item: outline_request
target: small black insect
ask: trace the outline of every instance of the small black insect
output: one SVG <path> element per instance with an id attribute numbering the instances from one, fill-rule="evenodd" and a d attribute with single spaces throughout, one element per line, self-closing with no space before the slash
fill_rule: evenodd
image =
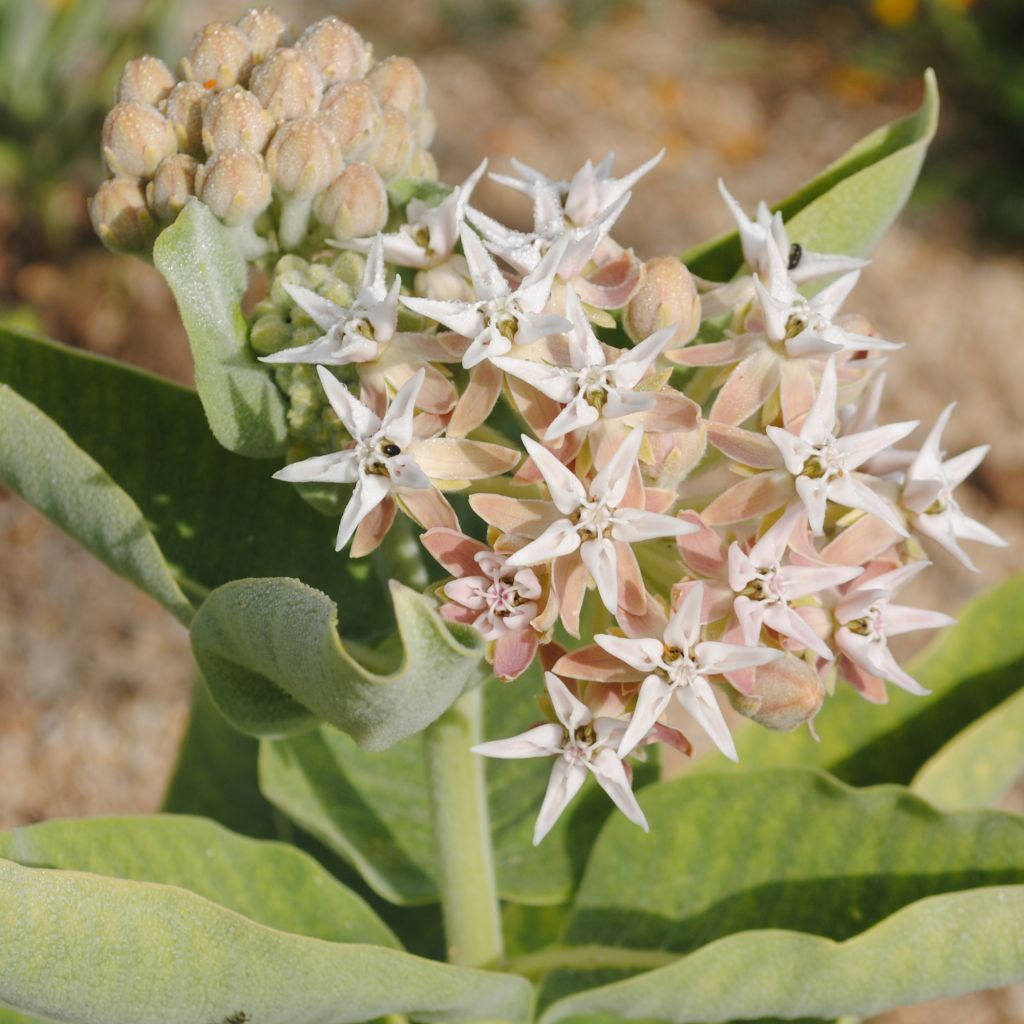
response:
<path id="1" fill-rule="evenodd" d="M 394 457 L 400 454 L 401 450 L 399 446 L 393 443 L 387 443 L 383 445 L 382 452 L 389 457 Z"/>
<path id="2" fill-rule="evenodd" d="M 803 253 L 802 246 L 798 243 L 793 243 L 790 248 L 788 259 L 788 269 L 793 270 L 798 266 L 802 258 Z"/>
<path id="3" fill-rule="evenodd" d="M 246 1012 L 244 1011 L 238 1011 L 224 1019 L 224 1024 L 246 1024 L 254 1019 Z"/>

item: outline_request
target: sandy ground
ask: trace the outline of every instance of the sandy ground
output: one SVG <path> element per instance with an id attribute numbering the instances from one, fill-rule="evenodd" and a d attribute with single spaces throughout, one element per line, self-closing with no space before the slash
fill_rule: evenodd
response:
<path id="1" fill-rule="evenodd" d="M 820 51 L 748 31 L 725 30 L 703 7 L 681 3 L 639 4 L 633 13 L 571 32 L 549 5 L 534 4 L 525 28 L 493 38 L 473 34 L 455 43 L 423 4 L 398 23 L 385 16 L 395 5 L 354 2 L 349 16 L 386 52 L 407 52 L 421 60 L 440 125 L 435 153 L 445 179 L 456 183 L 487 153 L 501 170 L 511 153 L 552 173 L 568 174 L 582 161 L 614 149 L 623 170 L 666 148 L 665 161 L 636 192 L 615 236 L 647 256 L 680 250 L 730 226 L 713 184 L 719 174 L 744 203 L 785 195 L 871 128 L 914 107 L 919 95 L 916 81 L 881 88 L 827 67 Z M 0 828 L 56 816 L 153 810 L 157 807 L 187 712 L 191 667 L 187 636 L 159 607 L 108 572 L 15 498 L 0 500 L 0 780 Z M 977 548 L 978 576 L 941 557 L 915 595 L 922 604 L 954 611 L 964 600 L 1024 567 L 1024 363 L 1017 334 L 1024 319 L 1024 259 L 980 251 L 966 238 L 961 210 L 946 208 L 907 215 L 883 243 L 848 308 L 864 311 L 886 337 L 908 342 L 892 360 L 886 418 L 931 421 L 949 401 L 961 401 L 946 439 L 952 451 L 991 442 L 992 455 L 964 492 L 964 505 L 1011 541 L 1008 551 Z M 155 272 L 137 262 L 98 255 L 81 258 L 69 272 L 41 265 L 23 270 L 17 283 L 24 297 L 42 308 L 52 333 L 184 380 L 190 375 L 187 352 L 170 299 Z M 899 1024 L 1024 1022 L 1024 994 L 1017 990 L 900 1012 Z M 480 205 L 512 223 L 528 215 L 515 196 L 490 184 L 478 194 Z M 210 7 L 189 8 L 197 24 Z"/>

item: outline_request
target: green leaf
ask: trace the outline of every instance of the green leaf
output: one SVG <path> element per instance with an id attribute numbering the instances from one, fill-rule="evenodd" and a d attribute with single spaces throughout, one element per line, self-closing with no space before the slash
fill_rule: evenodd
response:
<path id="1" fill-rule="evenodd" d="M 973 723 L 947 743 L 925 763 L 912 782 L 913 791 L 946 810 L 959 810 L 992 805 L 998 802 L 1024 770 L 1024 690 L 1021 690 Z"/>
<path id="2" fill-rule="evenodd" d="M 415 736 L 380 753 L 366 754 L 350 738 L 326 726 L 315 732 L 262 744 L 260 759 L 260 785 L 267 798 L 303 828 L 352 864 L 378 895 L 398 904 L 422 903 L 439 899 L 434 869 L 434 841 L 424 769 L 422 738 Z M 577 798 L 539 849 L 532 846 L 532 830 L 548 782 L 551 762 L 542 758 L 507 762 L 489 759 L 485 764 L 498 889 L 504 899 L 538 906 L 567 902 L 575 888 L 594 837 L 612 809 L 604 793 L 594 787 Z M 534 699 L 541 688 L 538 667 L 511 684 L 487 683 L 484 693 L 487 738 L 494 739 L 520 732 L 541 717 Z"/>
<path id="3" fill-rule="evenodd" d="M 0 833 L 0 856 L 26 867 L 40 867 L 90 873 L 115 878 L 179 887 L 269 927 L 335 942 L 361 942 L 398 948 L 398 941 L 361 899 L 335 880 L 309 855 L 282 843 L 260 841 L 237 835 L 205 819 L 170 815 L 52 821 Z"/>
<path id="4" fill-rule="evenodd" d="M 1019 627 L 1024 614 L 1024 576 L 1017 576 L 967 604 L 956 626 L 944 632 L 922 657 L 909 667 L 911 672 L 932 695 L 918 698 L 891 686 L 889 704 L 880 706 L 866 702 L 847 684 L 841 684 L 814 723 L 822 741 L 817 743 L 806 733 L 778 734 L 753 726 L 744 727 L 736 739 L 741 761 L 735 767 L 716 757 L 694 766 L 694 772 L 716 771 L 731 774 L 764 767 L 819 766 L 856 786 L 884 782 L 909 783 L 924 763 L 963 728 L 1018 691 L 1024 681 L 1024 632 Z"/>
<path id="5" fill-rule="evenodd" d="M 790 238 L 811 250 L 860 256 L 867 255 L 896 218 L 909 197 L 937 125 L 939 101 L 935 75 L 930 69 L 924 75 L 924 99 L 917 112 L 872 132 L 821 173 L 775 208 L 783 213 Z M 744 262 L 737 232 L 733 232 L 687 251 L 681 258 L 693 273 L 711 280 L 730 280 Z"/>
<path id="6" fill-rule="evenodd" d="M 163 230 L 154 245 L 153 262 L 166 279 L 174 295 L 189 338 L 194 360 L 196 385 L 213 434 L 226 449 L 245 456 L 268 457 L 284 452 L 287 438 L 286 405 L 282 395 L 247 343 L 248 329 L 240 304 L 247 285 L 247 265 L 223 226 L 203 203 L 191 199 L 173 224 Z"/>
<path id="7" fill-rule="evenodd" d="M 84 453 L 96 461 L 137 505 L 179 584 L 188 596 L 200 595 L 229 580 L 252 576 L 295 576 L 333 596 L 343 606 L 343 627 L 365 640 L 380 636 L 388 624 L 389 603 L 368 562 L 331 555 L 337 526 L 303 503 L 292 486 L 272 480 L 268 465 L 233 455 L 215 442 L 194 391 L 131 367 L 22 334 L 0 329 L 0 383 L 6 383 L 57 424 Z M 11 472 L 3 465 L 19 458 L 5 441 L 0 443 L 0 477 L 10 484 Z M 58 495 L 63 485 L 50 469 L 48 487 Z M 85 522 L 73 527 L 98 533 L 103 525 Z"/>
<path id="8" fill-rule="evenodd" d="M 523 1022 L 529 1011 L 532 990 L 523 978 L 446 966 L 383 947 L 327 942 L 266 927 L 181 888 L 0 862 L 0 1000 L 18 1011 L 75 1024 L 220 1024 L 242 1013 L 260 1024 L 354 1024 L 392 1013 L 407 1013 L 421 1020 L 450 1022 L 491 1018 Z"/>
<path id="9" fill-rule="evenodd" d="M 563 940 L 566 946 L 605 946 L 681 955 L 729 934 L 755 928 L 785 928 L 845 940 L 911 902 L 943 892 L 988 885 L 1024 882 L 1024 818 L 994 811 L 945 815 L 901 787 L 881 786 L 857 791 L 817 771 L 779 771 L 686 777 L 644 788 L 638 798 L 651 826 L 646 836 L 619 815 L 608 820 L 590 857 Z M 548 994 L 575 990 L 604 978 L 561 973 L 549 979 Z M 766 1006 L 753 1016 L 777 1012 Z"/>
<path id="10" fill-rule="evenodd" d="M 156 599 L 183 623 L 189 623 L 193 610 L 170 570 L 138 506 L 91 457 L 81 450 L 55 423 L 8 386 L 0 386 L 0 477 L 8 486 L 79 541 L 102 562 Z"/>
<path id="11" fill-rule="evenodd" d="M 586 991 L 557 1002 L 540 1017 L 540 1024 L 548 1024 L 594 1013 L 614 1019 L 653 1018 L 678 1024 L 702 1024 L 760 1017 L 764 1015 L 833 1017 L 845 1014 L 867 1015 L 898 1006 L 1024 981 L 1024 885 L 977 889 L 938 896 L 913 903 L 862 934 L 840 943 L 820 937 L 784 931 L 749 931 L 725 938 L 675 962 L 637 977 Z"/>
<path id="12" fill-rule="evenodd" d="M 217 706 L 240 730 L 255 735 L 283 735 L 324 721 L 347 732 L 368 750 L 379 750 L 417 732 L 440 716 L 461 694 L 484 678 L 483 641 L 475 630 L 445 622 L 436 612 L 433 600 L 392 581 L 391 591 L 402 649 L 398 660 L 392 651 L 358 651 L 360 658 L 374 662 L 369 669 L 342 643 L 338 634 L 338 607 L 327 596 L 293 579 L 238 580 L 213 592 L 197 613 L 191 628 L 194 653 Z"/>

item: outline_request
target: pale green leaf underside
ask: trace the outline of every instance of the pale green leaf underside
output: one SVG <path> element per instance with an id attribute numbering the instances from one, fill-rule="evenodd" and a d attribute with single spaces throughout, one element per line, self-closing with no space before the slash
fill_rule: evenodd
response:
<path id="1" fill-rule="evenodd" d="M 6 385 L 0 385 L 0 480 L 71 535 L 112 570 L 128 579 L 154 598 L 186 625 L 192 617 L 192 608 L 171 571 L 138 506 L 91 457 L 79 448 L 52 420 Z"/>
<path id="2" fill-rule="evenodd" d="M 770 930 L 743 932 L 708 945 L 674 964 L 560 1000 L 543 1013 L 539 1024 L 548 1024 L 590 1014 L 627 1020 L 647 1018 L 679 1024 L 710 1024 L 775 1015 L 788 1018 L 872 1014 L 892 1007 L 1024 981 L 1024 885 L 978 889 L 937 896 L 911 904 L 862 934 L 840 943 L 812 935 Z"/>
<path id="3" fill-rule="evenodd" d="M 867 255 L 896 218 L 909 197 L 937 125 L 939 101 L 935 75 L 929 69 L 924 76 L 924 98 L 917 112 L 872 132 L 776 208 L 783 212 L 791 239 L 814 251 Z M 681 258 L 695 274 L 713 280 L 729 280 L 743 262 L 737 233 L 733 232 L 687 251 Z"/>
<path id="4" fill-rule="evenodd" d="M 248 839 L 205 819 L 175 815 L 52 821 L 0 833 L 0 856 L 24 866 L 72 870 L 140 882 L 160 883 L 185 889 L 269 927 L 335 942 L 360 942 L 399 948 L 399 942 L 360 897 L 338 882 L 310 856 L 286 844 Z"/>
<path id="5" fill-rule="evenodd" d="M 912 782 L 913 791 L 946 810 L 959 810 L 995 804 L 1024 772 L 1024 690 L 1021 690 L 970 725 L 951 740 L 926 762 Z"/>
<path id="6" fill-rule="evenodd" d="M 248 281 L 246 264 L 224 228 L 204 204 L 192 199 L 171 226 L 163 231 L 154 245 L 154 262 L 167 281 L 175 297 L 192 348 L 197 389 L 216 440 L 235 453 L 257 457 L 268 457 L 284 452 L 287 436 L 284 400 L 269 373 L 257 361 L 247 342 L 247 327 L 240 303 Z"/>
<path id="7" fill-rule="evenodd" d="M 751 769 L 787 766 L 819 766 L 851 783 L 861 785 L 887 781 L 909 783 L 925 762 L 966 726 L 1020 690 L 1024 677 L 1024 581 L 1022 574 L 981 595 L 965 607 L 956 626 L 944 632 L 921 658 L 910 666 L 911 672 L 932 695 L 918 698 L 890 685 L 890 702 L 882 707 L 865 701 L 851 687 L 841 683 L 835 695 L 829 698 L 815 724 L 822 741 L 818 744 L 805 731 L 789 734 L 773 733 L 757 727 L 745 727 L 736 739 L 741 761 L 735 766 L 716 756 L 695 765 L 693 771 L 738 774 Z"/>
<path id="8" fill-rule="evenodd" d="M 437 614 L 432 600 L 393 581 L 391 591 L 402 649 L 400 663 L 383 672 L 371 671 L 352 655 L 338 635 L 338 608 L 326 595 L 292 579 L 237 580 L 214 591 L 196 614 L 192 627 L 193 651 L 215 702 L 228 719 L 243 731 L 255 735 L 284 735 L 324 721 L 346 732 L 368 750 L 380 750 L 423 729 L 443 713 L 467 689 L 484 679 L 483 642 L 474 630 L 444 622 Z"/>
<path id="9" fill-rule="evenodd" d="M 407 1013 L 421 1020 L 450 1022 L 488 1018 L 515 1021 L 526 1020 L 532 993 L 525 979 L 450 967 L 384 947 L 333 943 L 270 929 L 180 888 L 69 871 L 27 868 L 0 860 L 0 1001 L 20 1012 L 74 1024 L 217 1024 L 240 1012 L 263 1024 L 355 1024 L 391 1013 Z"/>

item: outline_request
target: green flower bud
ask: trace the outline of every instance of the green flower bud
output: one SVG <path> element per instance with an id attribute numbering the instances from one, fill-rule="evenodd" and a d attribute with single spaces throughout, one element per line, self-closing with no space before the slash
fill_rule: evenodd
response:
<path id="1" fill-rule="evenodd" d="M 130 61 L 125 65 L 116 89 L 116 102 L 132 101 L 155 106 L 166 98 L 176 83 L 175 76 L 162 60 L 149 55 L 145 55 Z"/>
<path id="2" fill-rule="evenodd" d="M 185 154 L 176 154 L 164 159 L 159 166 L 152 180 L 146 187 L 146 197 L 150 210 L 159 221 L 166 223 L 174 221 L 189 198 L 195 194 L 195 182 L 198 164 L 194 158 Z"/>
<path id="3" fill-rule="evenodd" d="M 249 340 L 252 348 L 258 355 L 267 355 L 279 351 L 292 345 L 292 327 L 279 314 L 269 313 L 256 318 L 250 330 Z"/>
<path id="4" fill-rule="evenodd" d="M 252 65 L 252 46 L 246 35 L 233 25 L 222 23 L 210 23 L 195 35 L 188 55 L 181 60 L 183 78 L 200 84 L 207 89 L 223 89 L 239 83 L 244 84 L 248 78 Z"/>
<path id="5" fill-rule="evenodd" d="M 336 17 L 327 17 L 311 25 L 305 30 L 295 47 L 306 53 L 318 66 L 327 85 L 355 78 L 361 78 L 366 72 L 372 57 L 370 48 L 354 28 Z"/>
<path id="6" fill-rule="evenodd" d="M 102 134 L 102 150 L 107 166 L 115 176 L 143 178 L 150 178 L 162 160 L 177 151 L 177 139 L 172 124 L 153 107 L 133 100 L 115 104 L 105 119 Z"/>
<path id="7" fill-rule="evenodd" d="M 364 159 L 376 168 L 385 180 L 401 176 L 405 171 L 416 148 L 415 131 L 404 113 L 395 107 L 385 105 L 382 109 L 382 124 Z"/>
<path id="8" fill-rule="evenodd" d="M 303 198 L 311 198 L 324 189 L 341 170 L 342 160 L 339 148 L 331 132 L 314 118 L 307 117 L 285 123 L 274 134 L 266 153 L 267 165 L 275 190 L 285 195 Z"/>
<path id="9" fill-rule="evenodd" d="M 415 116 L 422 110 L 426 100 L 426 82 L 416 63 L 407 57 L 392 56 L 375 65 L 366 77 L 382 105 L 389 105 L 401 111 L 406 115 Z"/>
<path id="10" fill-rule="evenodd" d="M 195 156 L 202 156 L 202 129 L 204 112 L 211 95 L 197 82 L 180 82 L 171 91 L 161 107 L 165 116 L 174 129 L 177 138 L 179 150 Z"/>
<path id="11" fill-rule="evenodd" d="M 252 222 L 271 202 L 271 183 L 261 157 L 244 150 L 226 150 L 216 154 L 197 171 L 195 186 L 197 195 L 228 227 Z"/>
<path id="12" fill-rule="evenodd" d="M 439 175 L 437 164 L 432 154 L 427 149 L 422 149 L 415 152 L 404 173 L 409 177 L 437 182 Z"/>
<path id="13" fill-rule="evenodd" d="M 344 240 L 374 235 L 384 227 L 388 216 L 388 201 L 386 189 L 378 172 L 368 164 L 356 163 L 348 166 L 314 202 L 314 212 L 318 220 L 328 228 L 334 238 Z"/>
<path id="14" fill-rule="evenodd" d="M 265 149 L 274 125 L 273 120 L 254 95 L 240 86 L 234 86 L 211 98 L 203 116 L 202 137 L 203 145 L 209 155 L 225 149 L 242 149 L 259 154 Z"/>
<path id="15" fill-rule="evenodd" d="M 278 123 L 315 114 L 319 106 L 324 87 L 323 78 L 319 69 L 307 54 L 292 48 L 280 48 L 254 69 L 249 87 L 274 120 Z"/>
<path id="16" fill-rule="evenodd" d="M 351 251 L 343 251 L 331 262 L 330 269 L 333 277 L 345 283 L 354 295 L 360 288 L 365 272 L 366 259 L 363 255 Z"/>
<path id="17" fill-rule="evenodd" d="M 103 182 L 89 203 L 89 212 L 94 229 L 101 240 L 107 247 L 117 252 L 140 252 L 148 249 L 154 240 L 157 229 L 148 209 L 141 186 L 135 179 L 119 177 Z"/>
<path id="18" fill-rule="evenodd" d="M 632 341 L 638 343 L 658 330 L 676 324 L 677 330 L 669 346 L 682 346 L 692 338 L 700 323 L 700 302 L 692 276 L 680 260 L 673 257 L 658 257 L 645 263 L 641 285 L 625 309 L 622 320 L 624 328 Z"/>
<path id="19" fill-rule="evenodd" d="M 287 24 L 270 8 L 257 9 L 253 7 L 239 18 L 236 25 L 250 42 L 254 64 L 263 60 L 279 47 L 288 45 L 290 34 Z"/>
<path id="20" fill-rule="evenodd" d="M 757 668 L 754 683 L 755 695 L 750 696 L 728 688 L 727 694 L 735 710 L 763 726 L 775 731 L 790 731 L 813 719 L 821 708 L 824 697 L 824 689 L 817 673 L 807 662 L 786 652 L 780 659 Z"/>
<path id="21" fill-rule="evenodd" d="M 325 94 L 318 116 L 322 123 L 331 130 L 346 159 L 354 159 L 362 154 L 375 136 L 382 123 L 380 105 L 373 90 L 365 80 L 353 80 L 331 86 Z"/>

